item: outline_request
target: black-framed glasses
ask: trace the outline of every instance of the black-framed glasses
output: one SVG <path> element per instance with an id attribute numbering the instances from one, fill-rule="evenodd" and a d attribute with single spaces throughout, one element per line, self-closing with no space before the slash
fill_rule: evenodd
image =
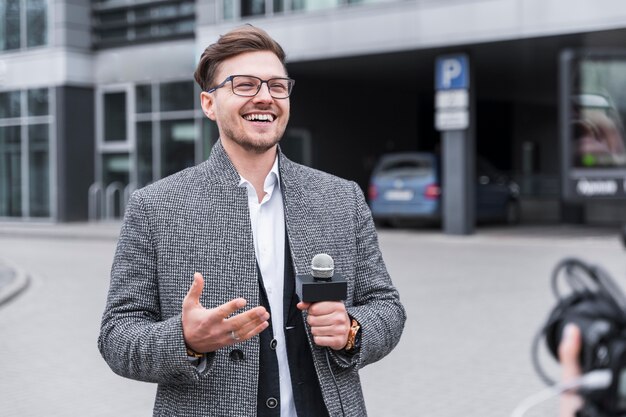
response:
<path id="1" fill-rule="evenodd" d="M 236 95 L 244 97 L 253 97 L 259 93 L 263 83 L 267 84 L 268 89 L 271 96 L 276 99 L 284 99 L 289 97 L 295 84 L 295 80 L 288 78 L 272 78 L 265 80 L 255 76 L 243 75 L 230 75 L 223 82 L 207 91 L 207 93 L 211 93 L 231 82 L 232 92 Z"/>

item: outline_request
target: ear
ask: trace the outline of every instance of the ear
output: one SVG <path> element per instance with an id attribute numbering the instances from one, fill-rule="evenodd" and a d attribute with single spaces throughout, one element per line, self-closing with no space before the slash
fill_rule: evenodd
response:
<path id="1" fill-rule="evenodd" d="M 201 92 L 200 98 L 201 102 L 201 106 L 204 112 L 208 118 L 214 121 L 216 121 L 214 108 L 215 104 L 214 97 L 210 94 L 206 92 Z"/>

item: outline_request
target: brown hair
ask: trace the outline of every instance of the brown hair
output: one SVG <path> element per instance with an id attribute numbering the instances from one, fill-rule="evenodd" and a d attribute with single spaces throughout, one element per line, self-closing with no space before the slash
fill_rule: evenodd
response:
<path id="1" fill-rule="evenodd" d="M 247 52 L 264 51 L 269 51 L 274 53 L 285 67 L 285 53 L 281 46 L 274 40 L 262 29 L 250 25 L 246 25 L 232 30 L 224 35 L 221 35 L 217 42 L 208 46 L 202 54 L 194 75 L 195 80 L 200 86 L 203 91 L 206 91 L 214 85 L 214 77 L 221 62 L 236 55 Z"/>

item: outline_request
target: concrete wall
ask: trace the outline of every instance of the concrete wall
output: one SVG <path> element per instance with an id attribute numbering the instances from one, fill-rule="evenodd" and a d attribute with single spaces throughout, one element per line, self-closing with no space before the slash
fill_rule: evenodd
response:
<path id="1" fill-rule="evenodd" d="M 232 27 L 248 22 L 262 27 L 280 42 L 287 52 L 289 59 L 295 61 L 403 50 L 428 48 L 543 36 L 618 28 L 626 26 L 626 7 L 623 0 L 605 0 L 599 3 L 587 0 L 468 0 L 419 0 L 371 4 L 304 13 L 293 13 L 266 18 L 257 18 L 236 22 L 223 22 L 214 26 L 215 16 L 219 16 L 219 1 L 212 9 L 208 1 L 199 11 L 197 35 L 199 47 L 208 45 Z"/>
<path id="2" fill-rule="evenodd" d="M 171 41 L 161 43 L 136 45 L 120 48 L 105 49 L 96 53 L 94 57 L 94 81 L 99 85 L 126 82 L 137 82 L 156 81 L 179 80 L 184 79 L 193 80 L 193 74 L 199 57 L 196 52 L 194 39 L 189 40 Z"/>

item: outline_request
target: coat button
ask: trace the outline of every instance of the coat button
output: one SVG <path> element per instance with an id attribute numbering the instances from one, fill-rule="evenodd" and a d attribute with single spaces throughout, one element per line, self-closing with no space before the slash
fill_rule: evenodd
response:
<path id="1" fill-rule="evenodd" d="M 244 360 L 244 354 L 242 350 L 238 349 L 234 349 L 230 352 L 229 356 L 231 361 L 235 361 L 235 362 Z"/>
<path id="2" fill-rule="evenodd" d="M 275 350 L 278 342 L 277 341 L 276 339 L 272 339 L 270 343 L 270 348 L 273 350 Z"/>
<path id="3" fill-rule="evenodd" d="M 271 409 L 276 408 L 278 404 L 278 400 L 276 398 L 272 397 L 269 397 L 266 402 L 266 406 Z"/>

